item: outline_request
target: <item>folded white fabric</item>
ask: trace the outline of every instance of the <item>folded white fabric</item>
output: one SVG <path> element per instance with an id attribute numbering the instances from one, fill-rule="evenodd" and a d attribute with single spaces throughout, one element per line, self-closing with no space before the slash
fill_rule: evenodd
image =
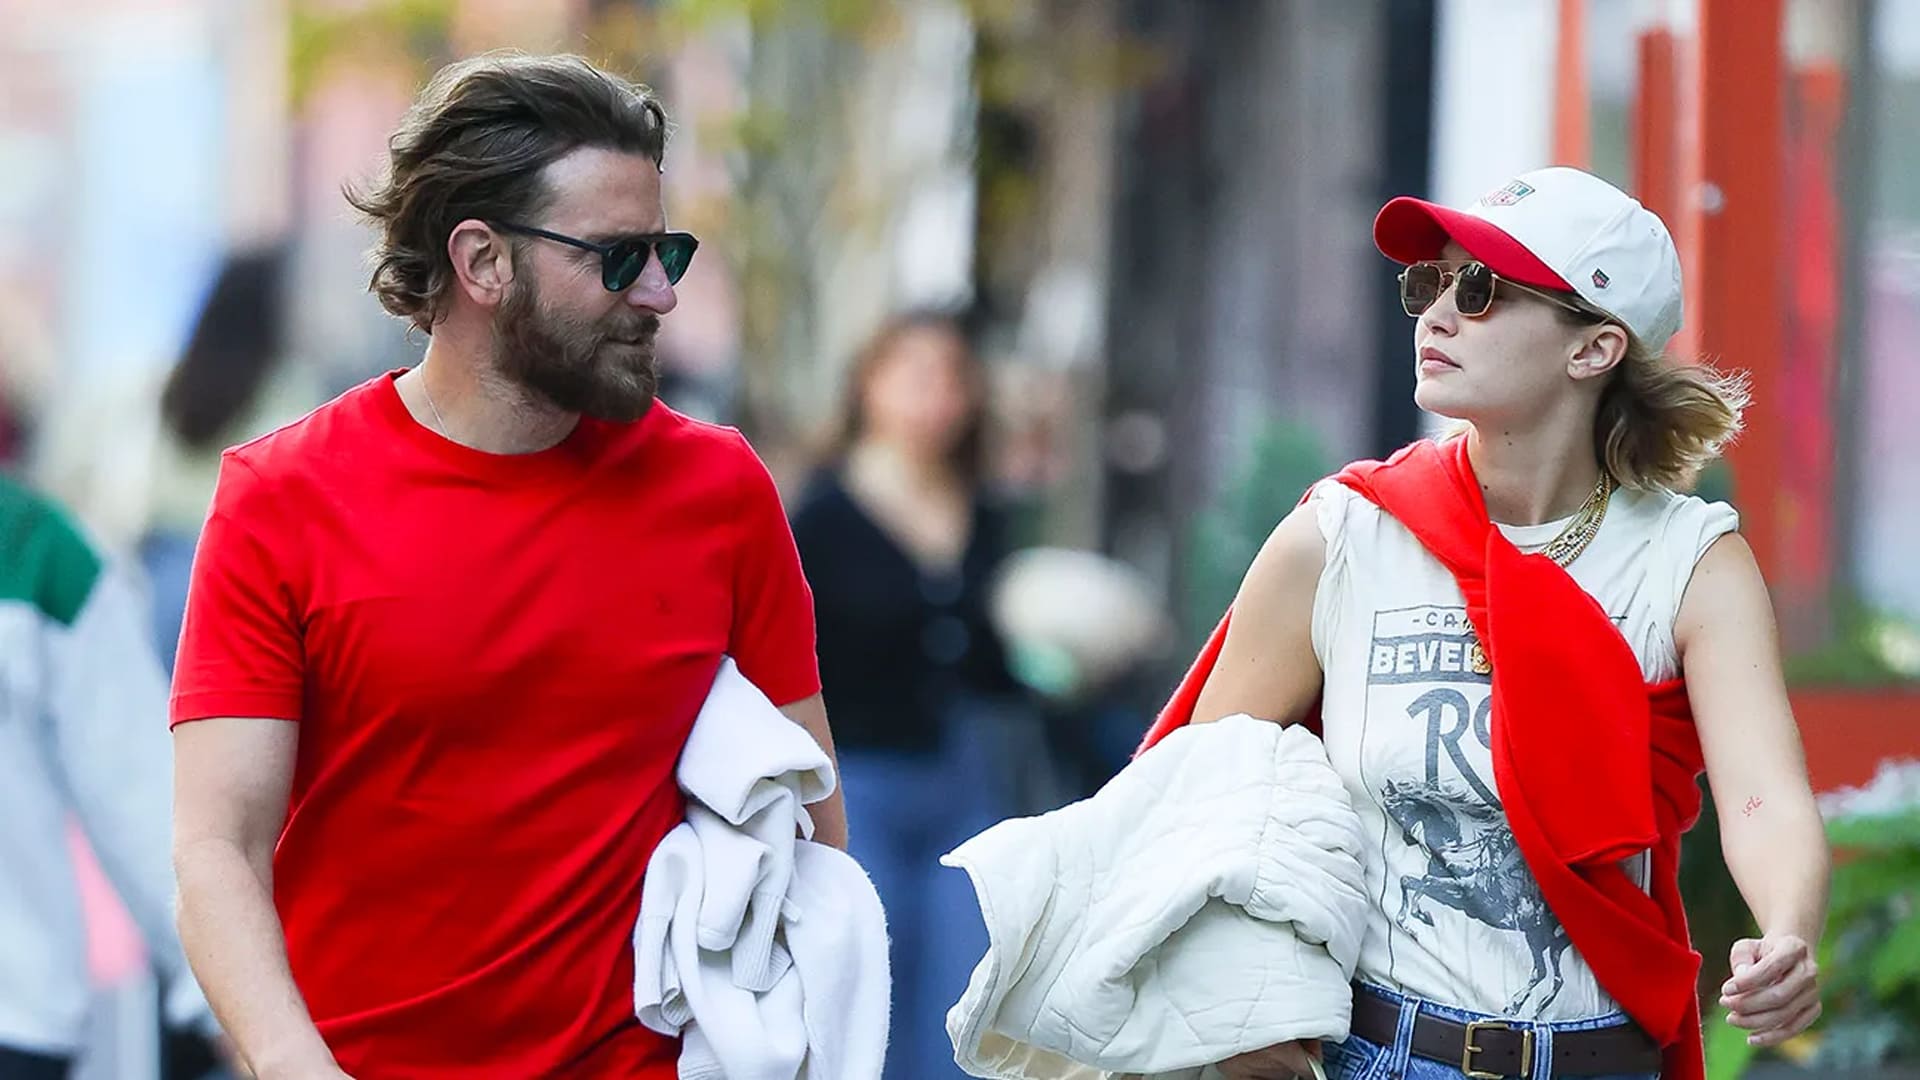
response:
<path id="1" fill-rule="evenodd" d="M 825 798 L 834 788 L 831 764 L 810 735 L 774 707 L 726 658 L 679 760 L 677 779 L 688 797 L 688 818 L 662 841 L 648 864 L 634 936 L 636 1015 L 648 1028 L 684 1039 L 678 1074 L 685 1080 L 872 1080 L 880 1075 L 886 1040 L 890 987 L 883 911 L 866 873 L 843 852 L 795 836 L 813 834 L 804 805 Z"/>
<path id="2" fill-rule="evenodd" d="M 1210 1063 L 1295 1038 L 1345 1039 L 1351 1015 L 1350 983 L 1364 931 L 1366 909 L 1360 821 L 1318 738 L 1306 729 L 1238 716 L 1180 729 L 1130 765 L 1092 797 L 1040 817 L 1005 821 L 963 844 L 942 861 L 970 873 L 989 933 L 989 950 L 946 1020 L 960 1066 L 972 1075 L 1000 1080 L 1088 1080 L 1117 1075 L 1187 1080 L 1215 1074 Z"/>

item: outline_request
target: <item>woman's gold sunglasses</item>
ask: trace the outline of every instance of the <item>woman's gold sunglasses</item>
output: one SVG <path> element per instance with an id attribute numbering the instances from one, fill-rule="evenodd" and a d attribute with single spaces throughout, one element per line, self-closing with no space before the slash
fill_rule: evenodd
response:
<path id="1" fill-rule="evenodd" d="M 1491 308 L 1497 292 L 1501 286 L 1528 294 L 1595 321 L 1608 321 L 1608 317 L 1559 294 L 1531 287 L 1498 275 L 1480 261 L 1469 261 L 1456 265 L 1428 261 L 1410 264 L 1399 275 L 1400 295 L 1403 308 L 1410 317 L 1418 317 L 1430 307 L 1451 287 L 1455 290 L 1453 303 L 1461 316 L 1472 318 L 1484 316 Z"/>

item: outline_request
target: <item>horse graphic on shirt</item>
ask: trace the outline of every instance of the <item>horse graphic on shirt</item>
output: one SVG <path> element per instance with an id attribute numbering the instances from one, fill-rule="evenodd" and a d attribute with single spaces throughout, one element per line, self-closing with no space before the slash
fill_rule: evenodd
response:
<path id="1" fill-rule="evenodd" d="M 1535 1010 L 1544 1010 L 1564 987 L 1561 959 L 1571 943 L 1565 930 L 1546 904 L 1499 809 L 1469 792 L 1415 780 L 1389 780 L 1382 793 L 1382 806 L 1399 826 L 1405 843 L 1423 848 L 1429 861 L 1424 875 L 1400 878 L 1402 902 L 1395 922 L 1413 934 L 1412 918 L 1431 928 L 1435 922 L 1424 906 L 1428 902 L 1443 904 L 1495 929 L 1524 933 L 1535 966 L 1529 983 L 1507 1004 L 1506 1015 L 1521 1015 L 1521 1005 L 1549 979 L 1552 984 Z"/>

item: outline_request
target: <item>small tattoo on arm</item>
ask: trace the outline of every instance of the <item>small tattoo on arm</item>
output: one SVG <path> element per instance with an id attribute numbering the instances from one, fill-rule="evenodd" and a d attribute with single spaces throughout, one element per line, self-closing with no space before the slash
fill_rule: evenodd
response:
<path id="1" fill-rule="evenodd" d="M 1749 798 L 1743 807 L 1742 811 L 1744 816 L 1751 816 L 1753 812 L 1763 805 L 1763 802 L 1758 796 Z"/>

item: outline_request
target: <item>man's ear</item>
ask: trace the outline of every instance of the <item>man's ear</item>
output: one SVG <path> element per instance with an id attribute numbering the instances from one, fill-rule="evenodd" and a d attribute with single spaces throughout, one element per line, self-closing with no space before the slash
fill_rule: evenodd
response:
<path id="1" fill-rule="evenodd" d="M 1582 338 L 1582 342 L 1569 357 L 1567 373 L 1576 380 L 1598 378 L 1613 370 L 1625 359 L 1629 342 L 1627 332 L 1617 324 L 1607 323 Z"/>
<path id="2" fill-rule="evenodd" d="M 507 287 L 512 283 L 514 275 L 511 247 L 500 234 L 479 219 L 467 219 L 455 226 L 448 239 L 447 248 L 457 288 L 476 304 L 486 308 L 496 307 L 504 300 Z"/>

